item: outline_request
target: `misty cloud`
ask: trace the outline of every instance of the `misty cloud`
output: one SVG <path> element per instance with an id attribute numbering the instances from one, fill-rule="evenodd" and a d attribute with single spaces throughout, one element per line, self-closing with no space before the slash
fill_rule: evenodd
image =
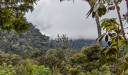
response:
<path id="1" fill-rule="evenodd" d="M 48 35 L 52 38 L 56 37 L 57 34 L 66 34 L 68 37 L 73 38 L 96 38 L 97 36 L 96 24 L 94 19 L 90 18 L 86 18 L 86 13 L 88 12 L 89 8 L 89 7 L 88 3 L 85 2 L 81 0 L 77 0 L 73 3 L 72 1 L 65 1 L 61 3 L 60 4 L 59 0 L 40 0 L 35 7 L 35 9 L 31 14 L 30 12 L 26 15 L 28 20 L 28 21 L 32 22 L 35 26 L 36 24 L 38 29 L 39 28 L 41 32 Z"/>

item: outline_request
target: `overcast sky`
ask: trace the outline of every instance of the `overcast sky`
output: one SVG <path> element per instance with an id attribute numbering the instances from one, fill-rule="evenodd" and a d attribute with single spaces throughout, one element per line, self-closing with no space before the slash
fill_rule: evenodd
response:
<path id="1" fill-rule="evenodd" d="M 55 38 L 57 35 L 58 34 L 65 34 L 70 38 L 78 38 L 93 39 L 97 37 L 97 30 L 95 20 L 90 17 L 88 18 L 86 18 L 86 13 L 88 12 L 89 8 L 89 4 L 81 0 L 77 0 L 73 3 L 72 1 L 65 1 L 61 3 L 60 2 L 59 0 L 40 0 L 35 7 L 34 11 L 31 13 L 29 13 L 26 15 L 29 22 L 31 22 L 39 28 L 41 32 L 51 37 L 51 38 Z M 108 16 L 112 14 L 110 12 Z M 122 5 L 124 5 L 123 3 Z"/>

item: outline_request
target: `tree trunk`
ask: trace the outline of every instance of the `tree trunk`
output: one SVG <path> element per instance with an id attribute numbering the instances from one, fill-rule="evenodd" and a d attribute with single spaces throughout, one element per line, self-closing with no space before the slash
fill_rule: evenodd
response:
<path id="1" fill-rule="evenodd" d="M 101 28 L 99 18 L 98 14 L 96 14 L 95 19 L 97 26 L 97 27 L 98 39 L 101 35 Z M 102 45 L 102 42 L 101 41 L 97 41 L 97 45 L 98 44 Z"/>
<path id="2" fill-rule="evenodd" d="M 125 33 L 123 25 L 121 18 L 120 10 L 118 6 L 118 4 L 116 0 L 114 0 L 115 5 L 118 16 L 120 23 L 121 29 L 121 33 L 126 41 L 127 41 L 126 36 L 125 38 Z"/>
<path id="3" fill-rule="evenodd" d="M 98 37 L 102 36 L 101 35 L 101 29 L 100 25 L 99 16 L 96 11 L 95 20 L 97 25 L 97 29 Z M 91 8 L 94 7 L 95 4 L 97 0 L 88 0 L 88 2 Z M 102 43 L 100 42 L 96 42 L 100 44 Z"/>
<path id="4" fill-rule="evenodd" d="M 100 17 L 96 16 L 95 19 L 97 26 L 98 37 L 102 36 L 101 35 L 101 29 L 100 25 L 99 18 Z"/>

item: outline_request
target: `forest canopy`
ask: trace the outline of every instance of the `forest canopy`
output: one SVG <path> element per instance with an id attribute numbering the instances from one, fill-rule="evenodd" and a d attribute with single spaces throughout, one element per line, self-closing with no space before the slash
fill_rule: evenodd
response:
<path id="1" fill-rule="evenodd" d="M 15 53 L 2 50 L 1 49 L 0 56 L 0 75 L 128 75 L 128 40 L 126 36 L 127 34 L 124 29 L 125 29 L 123 22 L 124 21 L 128 22 L 128 11 L 123 14 L 119 12 L 121 9 L 119 5 L 123 0 L 83 0 L 85 1 L 90 5 L 90 9 L 87 14 L 87 17 L 91 15 L 95 20 L 96 21 L 97 31 L 98 36 L 94 45 L 86 46 L 79 50 L 72 49 L 70 46 L 71 42 L 66 35 L 58 35 L 58 37 L 54 40 L 53 45 L 55 45 L 54 49 L 48 45 L 48 46 L 47 50 L 33 49 L 33 48 L 29 46 L 29 50 L 25 49 L 25 50 L 22 49 L 24 54 L 20 55 Z M 26 12 L 35 10 L 34 9 L 34 5 L 36 4 L 37 0 L 0 0 L 0 28 L 1 32 L 4 32 L 4 30 L 8 31 L 23 32 L 29 29 L 29 27 L 33 25 L 32 23 L 27 22 L 26 17 L 24 17 Z M 33 45 L 38 47 L 43 46 L 43 47 L 47 45 L 47 40 L 50 38 L 44 38 L 47 36 L 38 36 L 40 37 L 46 42 L 37 42 L 35 43 L 39 45 Z M 103 18 L 102 16 L 106 15 L 110 11 L 115 11 L 117 12 L 113 12 L 117 14 L 117 18 Z M 23 39 L 15 45 L 18 47 L 17 44 L 22 46 L 24 49 L 26 45 L 23 43 Z M 30 39 L 31 35 L 27 41 L 30 42 L 30 40 L 33 41 L 37 40 L 37 37 L 33 39 L 34 38 Z M 128 9 L 128 0 L 125 0 L 126 4 L 126 8 Z M 34 31 L 29 31 L 33 33 L 36 31 L 38 32 L 40 31 L 36 30 Z M 32 36 L 37 36 L 37 34 L 32 34 L 34 35 Z M 8 39 L 4 41 L 11 40 L 13 39 Z M 60 2 L 61 2 L 66 0 L 60 0 Z M 16 37 L 15 39 L 12 40 L 16 40 Z M 105 44 L 102 43 L 105 42 Z M 38 34 L 41 35 L 40 33 Z M 21 37 L 23 36 L 18 36 Z"/>
<path id="2" fill-rule="evenodd" d="M 21 32 L 28 29 L 30 27 L 31 23 L 28 23 L 25 17 L 24 17 L 26 12 L 31 11 L 33 11 L 34 7 L 34 3 L 35 4 L 37 0 L 0 0 L 0 28 L 6 30 L 13 30 L 17 32 Z"/>

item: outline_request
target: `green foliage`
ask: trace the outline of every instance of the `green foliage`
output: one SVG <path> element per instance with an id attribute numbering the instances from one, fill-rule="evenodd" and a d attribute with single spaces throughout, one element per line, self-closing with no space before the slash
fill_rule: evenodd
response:
<path id="1" fill-rule="evenodd" d="M 118 31 L 118 27 L 119 25 L 116 20 L 115 18 L 109 19 L 105 18 L 107 19 L 103 19 L 101 22 L 101 28 L 102 26 L 103 30 L 106 30 L 108 32 L 113 32 L 111 31 L 117 32 Z"/>
<path id="2" fill-rule="evenodd" d="M 101 22 L 101 26 L 103 30 L 107 31 L 106 32 L 102 34 L 102 36 L 97 39 L 100 41 L 104 38 L 106 43 L 107 43 L 106 49 L 105 47 L 102 52 L 102 56 L 103 58 L 101 60 L 103 63 L 108 64 L 109 67 L 110 65 L 111 73 L 115 73 L 117 75 L 124 75 L 126 70 L 128 69 L 126 60 L 123 58 L 126 58 L 127 41 L 126 41 L 124 36 L 123 36 L 121 27 L 116 20 L 117 19 L 110 18 L 112 19 L 105 19 Z"/>
<path id="3" fill-rule="evenodd" d="M 0 29 L 7 30 L 13 30 L 17 32 L 22 32 L 27 29 L 28 29 L 30 25 L 31 24 L 26 21 L 24 16 L 26 12 L 28 12 L 30 10 L 32 11 L 33 10 L 33 6 L 37 0 L 1 0 L 0 3 Z"/>
<path id="4" fill-rule="evenodd" d="M 63 60 L 65 60 L 65 56 L 63 51 L 60 49 L 50 49 L 45 53 L 47 54 L 42 55 L 39 59 L 38 57 L 38 62 L 39 60 L 40 64 L 43 64 L 49 67 L 50 67 L 51 70 L 53 75 L 59 74 L 58 73 L 58 68 L 62 65 L 60 65 Z"/>
<path id="5" fill-rule="evenodd" d="M 68 37 L 64 34 L 60 35 L 58 34 L 57 38 L 55 40 L 56 43 L 55 44 L 57 48 L 66 49 L 68 49 L 70 45 L 70 42 Z"/>
<path id="6" fill-rule="evenodd" d="M 41 65 L 37 65 L 33 63 L 34 61 L 27 59 L 22 63 L 24 64 L 20 64 L 16 66 L 16 70 L 17 74 L 15 75 L 51 75 L 51 73 L 48 67 L 47 69 L 45 66 Z"/>
<path id="7" fill-rule="evenodd" d="M 21 59 L 21 57 L 15 54 L 11 54 L 2 52 L 0 52 L 0 64 L 7 63 L 8 64 L 12 64 L 13 65 L 18 64 Z"/>
<path id="8" fill-rule="evenodd" d="M 85 48 L 80 52 L 69 55 L 68 55 L 69 50 L 68 49 L 69 42 L 68 44 L 68 38 L 64 36 L 66 35 L 58 36 L 58 37 L 57 41 L 58 45 L 61 49 L 51 49 L 46 52 L 46 54 L 42 55 L 41 60 L 39 59 L 41 65 L 38 65 L 38 62 L 34 62 L 33 60 L 23 60 L 17 63 L 19 60 L 18 56 L 16 55 L 1 54 L 0 57 L 1 57 L 0 62 L 1 63 L 0 68 L 0 75 L 52 75 L 56 75 L 60 74 L 65 75 L 113 75 L 111 74 L 120 75 L 127 75 L 128 69 L 128 53 L 127 55 L 128 44 L 126 41 L 125 37 L 125 33 L 123 31 L 123 25 L 121 19 L 119 9 L 120 11 L 120 7 L 117 5 L 123 0 L 84 0 L 86 1 L 90 4 L 91 8 L 88 13 L 88 17 L 91 13 L 93 18 L 94 17 L 98 19 L 104 15 L 105 15 L 107 11 L 114 10 L 116 8 L 120 22 L 120 24 L 117 22 L 115 18 L 105 19 L 104 18 L 101 22 L 101 28 L 106 32 L 101 35 L 97 40 L 98 41 L 102 41 L 103 38 L 107 44 L 105 48 L 100 47 L 99 45 L 95 45 L 89 46 Z M 5 30 L 13 30 L 19 33 L 19 32 L 23 32 L 27 30 L 31 25 L 31 24 L 27 22 L 24 16 L 27 11 L 31 10 L 32 12 L 33 8 L 33 4 L 38 0 L 1 0 L 0 3 L 0 29 Z M 50 67 L 50 69 L 44 66 L 43 65 Z M 16 65 L 17 66 L 12 66 L 12 65 Z M 61 72 L 60 73 L 56 73 L 59 72 Z M 64 0 L 59 0 L 62 1 Z M 7 64 L 4 63 L 6 62 Z"/>
<path id="9" fill-rule="evenodd" d="M 2 63 L 4 64 L 0 65 L 0 75 L 16 75 L 16 72 L 13 66 L 11 65 L 7 65 L 6 63 Z"/>
<path id="10" fill-rule="evenodd" d="M 96 60 L 97 60 L 101 57 L 100 54 L 102 50 L 102 48 L 98 45 L 91 45 L 93 46 L 89 46 L 83 49 L 82 52 L 85 56 L 86 54 L 87 59 L 91 61 Z"/>
<path id="11" fill-rule="evenodd" d="M 106 14 L 107 10 L 105 5 L 102 3 L 98 3 L 100 4 L 89 5 L 92 6 L 88 13 L 87 12 L 88 17 L 92 12 L 92 16 L 93 18 L 97 16 L 97 14 L 100 18 L 101 17 Z M 89 2 L 93 1 L 95 0 L 90 0 Z M 96 0 L 95 1 L 96 4 Z"/>
<path id="12" fill-rule="evenodd" d="M 75 53 L 70 59 L 71 63 L 78 64 L 85 63 L 86 59 L 86 55 L 85 55 L 81 53 Z"/>
<path id="13" fill-rule="evenodd" d="M 11 29 L 12 25 L 13 25 L 13 21 L 15 21 L 15 18 L 12 14 L 14 13 L 10 11 L 12 10 L 10 10 L 6 8 L 7 9 L 2 9 L 0 10 L 0 14 L 1 18 L 0 16 L 0 22 L 1 28 L 4 28 Z"/>
<path id="14" fill-rule="evenodd" d="M 110 18 L 112 19 L 105 19 L 101 21 L 101 25 L 102 29 L 106 31 L 106 33 L 103 33 L 98 39 L 98 41 L 100 41 L 104 38 L 108 45 L 108 46 L 113 47 L 117 46 L 116 47 L 116 49 L 118 44 L 119 47 L 124 46 L 124 45 L 126 42 L 126 41 L 121 33 L 121 28 L 117 22 L 115 18 Z"/>
<path id="15" fill-rule="evenodd" d="M 97 69 L 90 71 L 92 72 L 87 72 L 86 75 L 111 75 L 111 73 L 109 67 L 105 65 L 103 65 L 100 69 L 100 71 Z"/>
<path id="16" fill-rule="evenodd" d="M 0 75 L 51 75 L 50 69 L 46 67 L 43 65 L 38 65 L 37 63 L 33 63 L 35 62 L 29 59 L 28 59 L 24 61 L 20 64 L 11 65 L 9 64 L 4 63 L 0 65 Z"/>
<path id="17" fill-rule="evenodd" d="M 40 56 L 44 53 L 43 50 L 39 50 L 38 48 L 34 48 L 32 49 L 26 49 L 24 50 L 24 54 L 22 54 L 22 57 L 25 58 L 36 58 Z"/>
<path id="18" fill-rule="evenodd" d="M 17 18 L 14 22 L 12 27 L 13 27 L 14 30 L 19 33 L 21 32 L 25 32 L 26 31 L 30 28 L 32 24 L 27 22 L 25 18 Z"/>
<path id="19" fill-rule="evenodd" d="M 111 75 L 109 65 L 108 67 L 105 63 L 104 66 L 101 62 L 102 54 L 101 56 L 102 48 L 98 45 L 94 45 L 87 47 L 83 48 L 81 52 L 75 53 L 70 57 L 69 58 L 68 60 L 64 61 L 61 62 L 59 69 L 60 69 L 60 73 L 62 73 L 62 75 L 98 75 L 102 74 L 101 75 L 105 73 L 107 75 Z"/>

